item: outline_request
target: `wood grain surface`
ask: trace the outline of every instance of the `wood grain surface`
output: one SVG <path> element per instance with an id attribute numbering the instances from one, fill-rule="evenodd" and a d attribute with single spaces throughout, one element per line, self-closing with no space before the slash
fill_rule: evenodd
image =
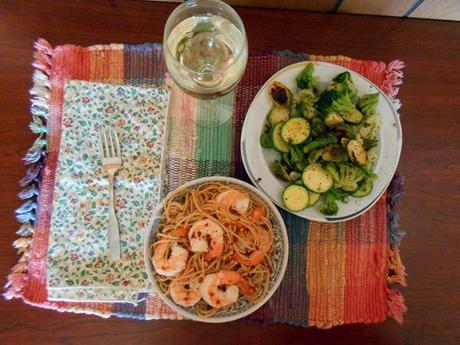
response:
<path id="1" fill-rule="evenodd" d="M 328 344 L 449 345 L 460 344 L 460 71 L 460 23 L 410 19 L 371 17 L 353 15 L 312 13 L 296 11 L 237 8 L 245 24 L 251 49 L 288 49 L 326 55 L 342 54 L 358 58 L 388 61 L 397 58 L 406 61 L 405 80 L 399 96 L 403 104 L 401 111 L 404 136 L 404 146 L 399 169 L 406 177 L 405 193 L 399 205 L 402 226 L 409 232 L 401 247 L 403 260 L 407 268 L 409 286 L 403 291 L 410 311 L 403 326 L 391 320 L 379 325 L 350 325 L 324 331 L 279 324 L 264 326 L 250 325 L 240 322 L 218 325 L 209 325 L 183 321 L 137 321 L 112 318 L 107 320 L 91 316 L 62 313 L 34 308 L 17 301 L 0 301 L 0 344 L 240 344 Z M 135 1 L 23 1 L 3 0 L 0 4 L 0 170 L 0 280 L 3 281 L 18 257 L 11 246 L 17 227 L 12 211 L 19 205 L 16 195 L 19 190 L 17 182 L 25 173 L 21 158 L 35 137 L 28 130 L 29 114 L 29 89 L 31 85 L 32 43 L 39 37 L 45 37 L 54 45 L 68 43 L 85 45 L 114 42 L 127 43 L 161 42 L 164 23 L 175 4 Z"/>

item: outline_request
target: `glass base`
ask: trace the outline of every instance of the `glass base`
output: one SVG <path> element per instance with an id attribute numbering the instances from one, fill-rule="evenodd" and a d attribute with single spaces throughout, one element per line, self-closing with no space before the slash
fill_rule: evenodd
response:
<path id="1" fill-rule="evenodd" d="M 199 126 L 209 128 L 218 127 L 227 124 L 231 120 L 233 113 L 233 93 L 231 93 L 216 99 L 208 100 L 200 100 L 198 109 L 197 116 L 195 123 Z"/>

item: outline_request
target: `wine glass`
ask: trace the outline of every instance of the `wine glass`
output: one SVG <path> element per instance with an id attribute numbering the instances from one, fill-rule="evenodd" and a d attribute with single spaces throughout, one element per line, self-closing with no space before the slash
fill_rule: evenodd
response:
<path id="1" fill-rule="evenodd" d="M 163 46 L 166 65 L 171 77 L 182 90 L 196 98 L 201 99 L 202 113 L 198 116 L 208 125 L 217 125 L 228 121 L 232 114 L 229 106 L 222 110 L 223 104 L 229 104 L 222 99 L 239 83 L 245 69 L 248 55 L 248 46 L 244 26 L 239 16 L 230 6 L 219 0 L 190 0 L 183 3 L 174 10 L 167 21 L 164 32 Z"/>

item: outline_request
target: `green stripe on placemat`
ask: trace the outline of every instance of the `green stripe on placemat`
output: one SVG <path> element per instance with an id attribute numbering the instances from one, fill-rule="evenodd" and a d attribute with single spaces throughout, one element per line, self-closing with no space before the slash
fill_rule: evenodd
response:
<path id="1" fill-rule="evenodd" d="M 200 101 L 197 108 L 197 119 L 198 123 L 197 130 L 197 141 L 195 153 L 195 159 L 197 167 L 196 177 L 201 177 L 217 175 L 231 176 L 232 139 L 233 117 L 234 91 L 229 94 L 214 101 L 204 100 Z M 225 118 L 230 116 L 229 120 L 219 126 L 215 124 L 221 116 Z"/>

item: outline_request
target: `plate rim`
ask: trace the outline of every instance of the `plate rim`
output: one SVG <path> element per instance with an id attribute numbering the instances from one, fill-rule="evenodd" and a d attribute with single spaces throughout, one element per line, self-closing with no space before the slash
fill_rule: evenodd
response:
<path id="1" fill-rule="evenodd" d="M 377 202 L 386 191 L 397 169 L 401 155 L 403 140 L 403 134 L 399 114 L 396 109 L 391 98 L 377 85 L 361 74 L 343 66 L 327 62 L 311 60 L 305 60 L 288 65 L 271 75 L 261 87 L 253 99 L 246 113 L 240 136 L 240 145 L 241 159 L 246 172 L 253 184 L 269 198 L 275 205 L 292 214 L 311 221 L 315 221 L 327 223 L 335 223 L 353 219 L 364 213 L 377 203 Z M 348 215 L 339 217 L 329 216 L 320 217 L 303 215 L 299 212 L 293 212 L 287 209 L 279 199 L 275 200 L 261 187 L 249 168 L 249 164 L 247 160 L 245 145 L 248 123 L 248 114 L 254 105 L 255 100 L 259 97 L 269 84 L 280 75 L 291 69 L 304 65 L 310 62 L 319 65 L 323 65 L 341 69 L 362 78 L 376 89 L 390 106 L 397 129 L 399 138 L 397 146 L 396 159 L 396 163 L 391 170 L 391 177 L 384 186 L 372 202 L 371 202 L 358 211 Z"/>
<path id="2" fill-rule="evenodd" d="M 170 192 L 159 204 L 152 213 L 153 215 L 144 233 L 143 246 L 145 270 L 152 285 L 153 292 L 159 297 L 173 310 L 187 319 L 207 323 L 223 323 L 237 320 L 247 316 L 253 313 L 263 306 L 273 295 L 278 289 L 286 272 L 289 256 L 289 240 L 285 223 L 283 218 L 277 207 L 266 194 L 259 189 L 244 181 L 236 178 L 223 176 L 210 176 L 203 177 L 189 181 Z M 283 240 L 283 252 L 280 273 L 274 284 L 272 289 L 267 294 L 258 304 L 255 304 L 240 314 L 233 315 L 229 316 L 205 318 L 181 309 L 164 294 L 159 288 L 148 265 L 150 258 L 149 254 L 150 238 L 153 230 L 154 222 L 164 206 L 164 201 L 169 194 L 185 189 L 200 183 L 210 182 L 213 181 L 219 181 L 237 184 L 248 189 L 264 200 L 270 207 L 276 218 L 278 219 Z"/>

